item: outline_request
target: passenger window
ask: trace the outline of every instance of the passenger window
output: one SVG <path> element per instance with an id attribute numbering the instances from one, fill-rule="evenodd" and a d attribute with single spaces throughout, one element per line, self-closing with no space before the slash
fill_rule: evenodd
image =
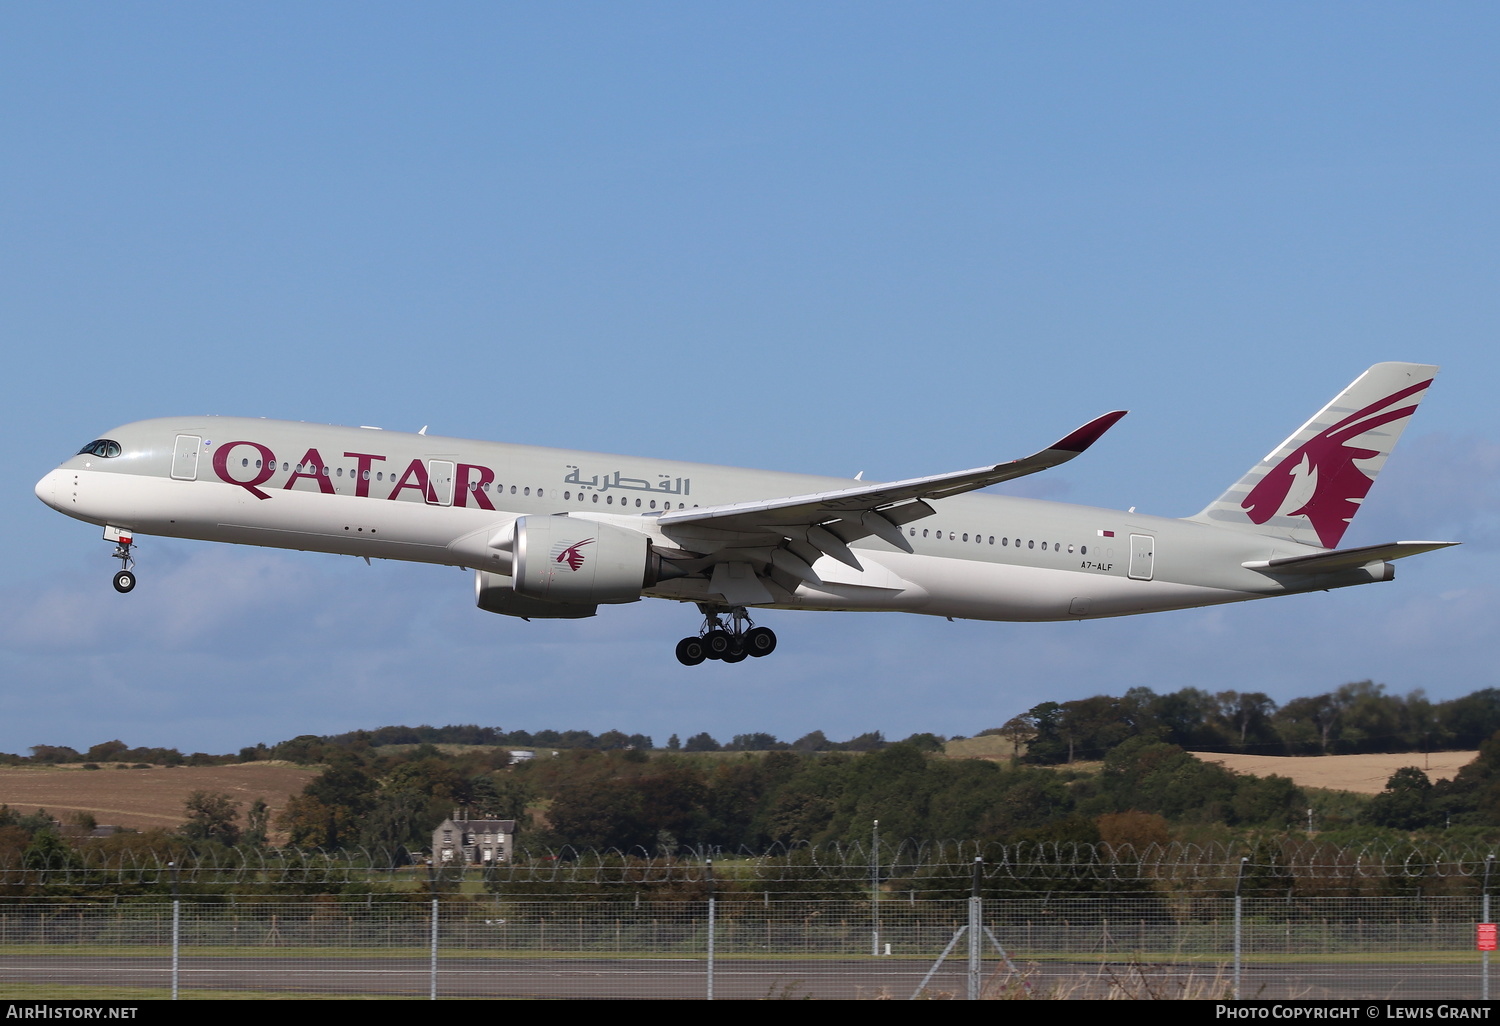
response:
<path id="1" fill-rule="evenodd" d="M 1029 540 L 1027 544 L 1028 549 L 1034 549 L 1035 545 L 1035 540 Z"/>

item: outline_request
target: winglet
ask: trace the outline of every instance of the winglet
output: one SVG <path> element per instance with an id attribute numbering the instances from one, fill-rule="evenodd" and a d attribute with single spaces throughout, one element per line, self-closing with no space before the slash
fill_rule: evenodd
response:
<path id="1" fill-rule="evenodd" d="M 1129 411 L 1120 410 L 1108 413 L 1097 418 L 1077 429 L 1064 438 L 1048 447 L 1049 449 L 1080 453 L 1086 450 Z"/>

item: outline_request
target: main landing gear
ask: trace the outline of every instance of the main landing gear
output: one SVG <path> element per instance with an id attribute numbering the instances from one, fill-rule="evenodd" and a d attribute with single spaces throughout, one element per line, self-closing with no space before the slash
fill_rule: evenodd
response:
<path id="1" fill-rule="evenodd" d="M 761 657 L 768 655 L 775 649 L 777 642 L 774 632 L 765 627 L 755 627 L 743 607 L 736 607 L 729 612 L 730 621 L 726 623 L 721 612 L 710 608 L 704 609 L 704 621 L 698 635 L 682 639 L 676 647 L 676 657 L 683 664 L 689 666 L 697 665 L 709 658 L 735 664 L 750 656 Z"/>
<path id="2" fill-rule="evenodd" d="M 122 568 L 113 576 L 113 585 L 116 591 L 122 594 L 128 593 L 134 589 L 137 579 L 133 571 L 134 561 L 131 555 L 132 537 L 121 535 L 118 540 L 115 550 L 111 558 L 121 559 Z"/>

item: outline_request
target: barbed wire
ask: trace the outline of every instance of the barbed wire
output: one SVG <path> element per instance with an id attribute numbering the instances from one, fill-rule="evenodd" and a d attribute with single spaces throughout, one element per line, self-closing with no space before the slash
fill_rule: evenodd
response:
<path id="1" fill-rule="evenodd" d="M 873 885 L 921 887 L 970 878 L 976 858 L 986 885 L 1037 890 L 1052 885 L 1100 884 L 1213 888 L 1231 887 L 1243 869 L 1255 879 L 1330 883 L 1391 880 L 1459 881 L 1485 875 L 1497 847 L 1471 843 L 1386 839 L 1342 845 L 1311 838 L 1280 837 L 1233 843 L 1152 843 L 1143 845 L 1073 842 L 904 841 L 880 844 L 874 859 L 866 843 L 776 844 L 759 850 L 703 847 L 670 850 L 517 847 L 506 860 L 485 865 L 433 864 L 417 852 L 356 847 L 335 850 L 181 845 L 167 848 L 63 846 L 0 857 L 0 895 L 40 888 L 112 887 L 159 890 L 189 886 L 316 889 L 388 882 L 479 880 L 494 891 L 531 887 L 639 887 L 704 886 L 711 878 L 727 890 L 818 886 L 846 891 Z"/>

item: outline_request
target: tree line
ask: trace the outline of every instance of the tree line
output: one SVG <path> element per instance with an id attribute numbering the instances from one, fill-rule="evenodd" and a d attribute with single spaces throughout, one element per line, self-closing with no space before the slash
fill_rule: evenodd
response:
<path id="1" fill-rule="evenodd" d="M 1149 737 L 1193 750 L 1293 756 L 1475 749 L 1500 729 L 1500 689 L 1487 688 L 1450 701 L 1432 702 L 1420 688 L 1403 696 L 1387 692 L 1385 686 L 1368 680 L 1347 684 L 1321 695 L 1295 698 L 1280 706 L 1263 692 L 1213 692 L 1191 687 L 1163 695 L 1139 686 L 1118 697 L 1102 695 L 1066 702 L 1045 702 L 984 733 L 1001 735 L 1011 741 L 1017 755 L 1036 765 L 1101 759 L 1116 746 L 1134 737 Z"/>
<path id="2" fill-rule="evenodd" d="M 1017 758 L 1035 765 L 1101 760 L 1112 748 L 1135 737 L 1146 737 L 1192 750 L 1272 755 L 1314 755 L 1474 749 L 1500 729 L 1500 689 L 1486 688 L 1452 700 L 1433 702 L 1420 688 L 1403 695 L 1390 693 L 1385 685 L 1366 680 L 1280 704 L 1262 692 L 1210 691 L 1192 686 L 1161 695 L 1146 687 L 1131 688 L 1121 696 L 1100 695 L 1064 702 L 1045 701 L 980 735 L 1002 735 Z M 82 752 L 63 745 L 33 745 L 30 758 L 0 752 L 0 763 L 74 763 L 154 765 L 210 765 L 259 760 L 281 760 L 302 764 L 322 764 L 344 752 L 423 744 L 559 750 L 658 751 L 652 736 L 615 730 L 504 730 L 498 726 L 462 725 L 387 726 L 332 735 L 303 735 L 271 745 L 260 743 L 233 754 L 182 753 L 174 748 L 133 748 L 118 740 L 103 742 Z M 745 732 L 722 742 L 703 731 L 682 740 L 674 733 L 661 748 L 673 752 L 755 751 L 868 752 L 893 744 L 878 729 L 838 742 L 815 729 L 790 742 L 765 732 Z M 937 751 L 951 738 L 921 731 L 901 741 L 925 751 Z"/>

